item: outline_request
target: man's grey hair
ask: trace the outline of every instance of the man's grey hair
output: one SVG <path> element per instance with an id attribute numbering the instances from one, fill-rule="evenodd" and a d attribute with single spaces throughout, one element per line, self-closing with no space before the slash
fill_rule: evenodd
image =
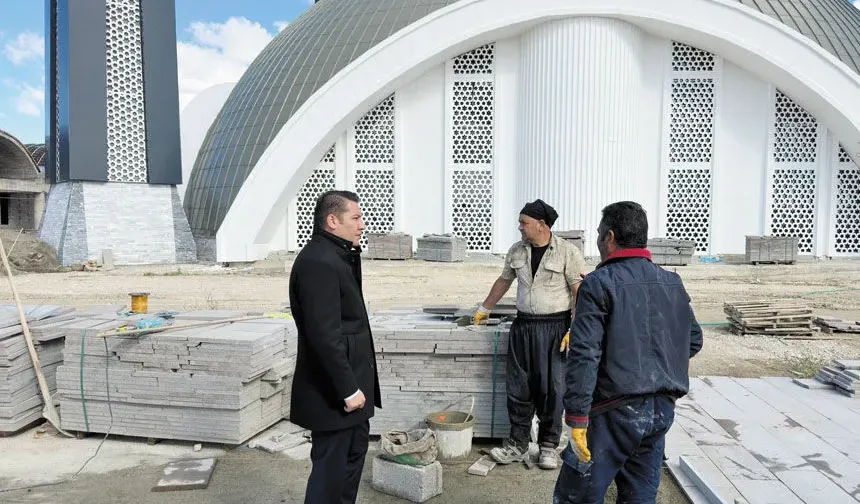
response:
<path id="1" fill-rule="evenodd" d="M 313 233 L 317 234 L 325 230 L 327 217 L 333 214 L 340 220 L 342 214 L 348 211 L 348 202 L 352 201 L 359 204 L 359 198 L 357 194 L 351 191 L 339 190 L 332 190 L 324 193 L 319 196 L 316 202 L 314 213 L 314 228 Z"/>

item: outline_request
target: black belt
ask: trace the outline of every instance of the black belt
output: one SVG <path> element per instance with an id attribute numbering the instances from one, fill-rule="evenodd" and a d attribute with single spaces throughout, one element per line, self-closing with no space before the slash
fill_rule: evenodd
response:
<path id="1" fill-rule="evenodd" d="M 530 314 L 517 310 L 517 319 L 521 319 L 527 321 L 544 321 L 565 320 L 571 317 L 571 310 L 547 314 Z"/>

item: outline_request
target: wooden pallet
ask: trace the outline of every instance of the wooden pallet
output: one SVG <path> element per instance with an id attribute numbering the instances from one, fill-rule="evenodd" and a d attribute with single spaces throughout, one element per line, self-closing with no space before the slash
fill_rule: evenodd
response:
<path id="1" fill-rule="evenodd" d="M 850 334 L 860 334 L 860 321 L 847 321 L 839 318 L 831 317 L 816 317 L 812 322 L 823 332 L 829 334 L 849 333 Z"/>
<path id="2" fill-rule="evenodd" d="M 758 301 L 731 303 L 725 303 L 723 308 L 734 333 L 744 335 L 796 336 L 812 336 L 816 329 L 812 324 L 812 309 L 802 302 L 787 300 L 778 300 L 774 301 Z"/>

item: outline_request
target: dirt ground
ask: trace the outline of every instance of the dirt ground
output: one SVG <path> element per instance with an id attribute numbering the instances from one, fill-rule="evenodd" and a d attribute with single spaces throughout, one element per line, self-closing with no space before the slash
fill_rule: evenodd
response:
<path id="1" fill-rule="evenodd" d="M 860 335 L 817 341 L 785 341 L 764 337 L 734 336 L 725 329 L 722 303 L 758 299 L 796 298 L 806 300 L 818 315 L 832 315 L 853 320 L 860 320 L 860 260 L 804 260 L 794 265 L 756 266 L 729 263 L 701 264 L 675 268 L 684 281 L 705 334 L 704 350 L 691 362 L 691 375 L 768 376 L 810 376 L 832 358 L 860 358 Z M 74 482 L 48 487 L 0 493 L 0 502 L 243 502 L 300 503 L 311 464 L 246 448 L 204 447 L 220 459 L 208 490 L 161 494 L 149 492 L 165 462 L 185 456 L 196 456 L 189 443 L 164 443 L 152 447 L 139 440 L 111 440 L 105 443 L 101 453 Z M 149 291 L 149 310 L 235 309 L 257 311 L 282 309 L 287 306 L 290 259 L 229 267 L 206 265 L 120 267 L 112 271 L 44 273 L 20 273 L 14 277 L 21 300 L 27 304 L 59 304 L 83 307 L 96 304 L 128 305 L 130 292 Z M 501 257 L 477 256 L 456 264 L 409 261 L 363 261 L 364 291 L 370 311 L 431 304 L 473 306 L 482 301 L 501 268 Z M 0 439 L 0 488 L 55 481 L 70 476 L 94 451 L 100 439 L 62 440 L 30 430 L 8 439 Z M 557 472 L 500 466 L 486 478 L 467 476 L 464 466 L 445 467 L 445 494 L 430 502 L 549 503 Z M 687 502 L 668 473 L 664 473 L 659 503 L 674 504 Z M 399 503 L 370 489 L 370 453 L 358 502 Z M 7 282 L 0 283 L 0 300 L 12 300 Z M 515 284 L 507 295 L 515 295 Z"/>

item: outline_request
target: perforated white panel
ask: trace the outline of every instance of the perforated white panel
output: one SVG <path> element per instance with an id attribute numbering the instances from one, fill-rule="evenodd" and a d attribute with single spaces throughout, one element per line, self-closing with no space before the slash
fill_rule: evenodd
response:
<path id="1" fill-rule="evenodd" d="M 458 164 L 485 163 L 493 163 L 494 88 L 494 83 L 490 81 L 479 82 L 471 81 L 464 82 L 454 82 L 453 93 L 454 100 L 453 121 L 453 161 Z"/>
<path id="2" fill-rule="evenodd" d="M 319 165 L 308 178 L 298 193 L 296 209 L 296 241 L 299 248 L 303 247 L 311 238 L 313 231 L 313 216 L 317 198 L 324 192 L 335 189 L 335 169 L 334 165 L 335 157 L 334 145 L 324 156 Z"/>
<path id="3" fill-rule="evenodd" d="M 682 72 L 689 72 L 714 71 L 716 64 L 716 60 L 715 55 L 706 51 L 678 42 L 673 42 L 672 61 L 673 71 Z"/>
<path id="4" fill-rule="evenodd" d="M 106 8 L 107 64 L 107 117 L 108 181 L 147 183 L 142 45 L 141 32 L 141 8 L 139 0 L 107 0 Z"/>
<path id="5" fill-rule="evenodd" d="M 670 162 L 675 163 L 685 162 L 690 163 L 710 163 L 712 155 L 715 99 L 715 89 L 714 80 L 710 78 L 677 78 L 672 80 L 672 88 L 671 93 L 672 101 L 670 118 L 671 122 L 670 141 Z"/>
<path id="6" fill-rule="evenodd" d="M 847 151 L 840 144 L 839 148 L 838 159 L 839 163 L 852 163 L 852 161 Z"/>
<path id="7" fill-rule="evenodd" d="M 709 241 L 711 194 L 711 169 L 675 169 L 669 171 L 668 185 L 667 237 L 692 241 L 696 243 L 696 252 L 707 252 Z"/>
<path id="8" fill-rule="evenodd" d="M 453 62 L 453 67 L 454 73 L 458 75 L 467 74 L 493 74 L 493 69 L 495 44 L 489 44 L 484 46 L 474 49 L 455 58 Z"/>
<path id="9" fill-rule="evenodd" d="M 777 90 L 776 94 L 773 153 L 773 160 L 777 163 L 815 163 L 817 152 L 817 124 L 815 118 L 781 92 Z"/>
<path id="10" fill-rule="evenodd" d="M 354 155 L 356 163 L 394 163 L 394 117 L 395 97 L 391 95 L 380 103 L 357 122 L 355 126 L 355 150 Z"/>
<path id="11" fill-rule="evenodd" d="M 798 251 L 802 253 L 812 253 L 815 227 L 815 210 L 816 176 L 814 169 L 774 169 L 771 187 L 772 194 L 771 215 L 771 234 L 775 236 L 799 236 Z"/>
<path id="12" fill-rule="evenodd" d="M 836 188 L 835 229 L 834 249 L 836 253 L 856 255 L 860 253 L 860 169 L 850 158 L 844 149 L 840 144 L 838 156 Z"/>
<path id="13" fill-rule="evenodd" d="M 364 221 L 366 229 L 361 239 L 361 246 L 366 247 L 368 233 L 389 233 L 394 231 L 394 202 L 395 182 L 394 171 L 390 169 L 357 169 L 355 174 L 356 192 L 359 196 Z"/>
<path id="14" fill-rule="evenodd" d="M 493 172 L 489 170 L 455 170 L 453 174 L 453 234 L 467 239 L 467 245 L 470 250 L 491 250 L 492 242 Z"/>

